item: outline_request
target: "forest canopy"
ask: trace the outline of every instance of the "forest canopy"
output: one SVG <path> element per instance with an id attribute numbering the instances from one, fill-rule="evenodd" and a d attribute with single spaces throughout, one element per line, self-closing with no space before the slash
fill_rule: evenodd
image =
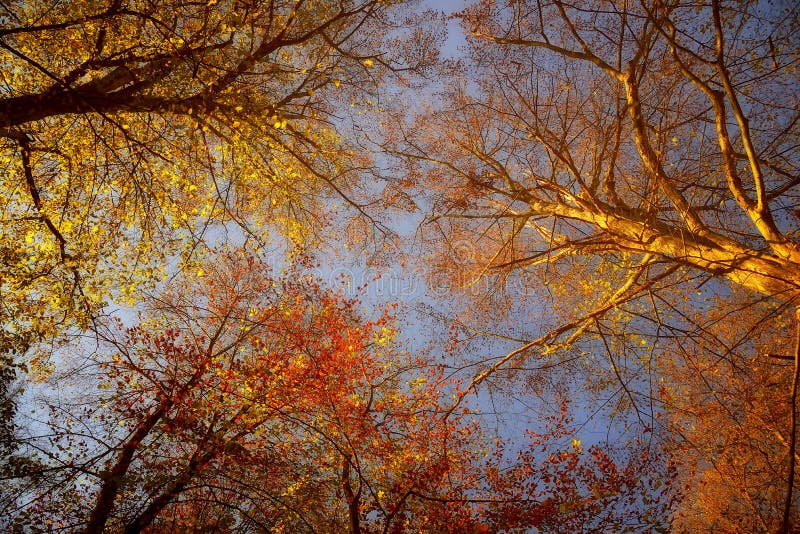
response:
<path id="1" fill-rule="evenodd" d="M 0 510 L 0 529 L 16 532 L 528 532 L 791 532 L 800 525 L 796 399 L 800 382 L 800 180 L 798 81 L 800 10 L 790 2 L 703 1 L 567 2 L 477 0 L 440 14 L 435 2 L 368 0 L 79 0 L 58 2 L 0 2 Z M 367 268 L 428 282 L 425 295 L 394 291 L 380 295 L 330 278 L 330 271 L 357 273 Z"/>

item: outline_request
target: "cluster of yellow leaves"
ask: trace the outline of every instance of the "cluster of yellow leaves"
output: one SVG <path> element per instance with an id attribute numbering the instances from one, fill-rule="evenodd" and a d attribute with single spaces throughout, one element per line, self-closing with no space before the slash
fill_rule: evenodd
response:
<path id="1" fill-rule="evenodd" d="M 110 112 L 94 111 L 90 105 L 26 122 L 14 130 L 30 139 L 31 183 L 22 166 L 22 147 L 11 135 L 0 142 L 0 318 L 10 328 L 33 332 L 40 340 L 58 336 L 73 326 L 85 326 L 92 314 L 110 302 L 135 306 L 143 291 L 154 288 L 169 271 L 188 267 L 202 277 L 197 244 L 232 229 L 266 243 L 271 230 L 279 229 L 294 243 L 311 240 L 327 209 L 320 198 L 336 180 L 336 191 L 347 191 L 349 176 L 367 161 L 346 145 L 328 119 L 333 107 L 325 90 L 357 85 L 351 78 L 373 62 L 347 59 L 317 38 L 292 45 L 275 44 L 275 50 L 234 76 L 235 81 L 211 94 L 217 112 L 198 105 L 185 109 L 131 110 L 127 103 L 136 98 L 179 100 L 208 92 L 250 54 L 288 28 L 289 34 L 315 31 L 343 13 L 340 2 L 279 2 L 268 11 L 223 0 L 208 6 L 160 4 L 135 0 L 126 4 L 126 14 L 112 13 L 106 2 L 81 0 L 60 3 L 57 9 L 43 0 L 13 6 L 15 25 L 32 29 L 8 35 L 8 47 L 0 51 L 0 81 L 4 87 L 2 99 L 41 94 L 49 90 L 87 90 L 120 98 L 126 104 Z M 202 59 L 191 72 L 170 63 L 194 57 L 202 49 Z M 325 30 L 333 33 L 350 25 L 347 15 Z M 140 81 L 151 85 L 144 92 L 123 93 Z M 175 58 L 161 65 L 159 57 Z"/>

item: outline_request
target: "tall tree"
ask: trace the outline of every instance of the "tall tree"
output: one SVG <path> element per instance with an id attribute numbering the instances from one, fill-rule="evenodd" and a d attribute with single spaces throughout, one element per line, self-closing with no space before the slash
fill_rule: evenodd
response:
<path id="1" fill-rule="evenodd" d="M 525 269 L 577 257 L 610 258 L 631 276 L 619 297 L 639 292 L 674 264 L 703 279 L 723 278 L 766 297 L 795 302 L 798 290 L 797 199 L 797 136 L 795 27 L 800 23 L 795 9 L 752 5 L 740 10 L 728 5 L 637 4 L 580 9 L 563 3 L 485 2 L 467 9 L 461 17 L 471 36 L 473 86 L 455 80 L 449 87 L 447 109 L 418 119 L 405 154 L 428 165 L 430 184 L 436 187 L 433 221 L 450 235 L 460 230 L 483 246 L 478 274 L 510 269 Z"/>
<path id="2" fill-rule="evenodd" d="M 262 531 L 280 529 L 299 531 L 339 530 L 348 524 L 355 533 L 372 521 L 384 528 L 406 519 L 422 526 L 426 520 L 414 512 L 413 493 L 439 495 L 447 485 L 443 477 L 462 462 L 460 455 L 449 456 L 469 434 L 437 417 L 440 390 L 422 374 L 414 378 L 407 366 L 419 365 L 395 352 L 391 342 L 395 332 L 387 315 L 372 323 L 358 318 L 357 303 L 320 288 L 315 280 L 296 271 L 278 280 L 267 275 L 268 265 L 233 252 L 214 264 L 206 264 L 203 276 L 177 283 L 151 302 L 139 325 L 129 328 L 113 324 L 95 333 L 103 339 L 98 351 L 76 358 L 61 386 L 71 383 L 81 391 L 72 403 L 68 392 L 62 389 L 51 402 L 50 432 L 26 442 L 51 470 L 40 486 L 31 488 L 18 502 L 17 521 L 35 527 L 58 524 L 67 530 L 139 532 L 151 526 L 179 530 L 208 528 L 217 520 L 224 530 Z M 374 510 L 377 516 L 368 520 L 365 509 Z"/>
<path id="3" fill-rule="evenodd" d="M 265 239 L 267 227 L 281 227 L 293 239 L 306 239 L 324 214 L 319 195 L 336 194 L 357 207 L 357 176 L 370 162 L 336 128 L 346 124 L 346 110 L 361 111 L 385 72 L 417 70 L 428 66 L 437 52 L 421 38 L 409 43 L 397 37 L 414 17 L 398 11 L 399 3 L 374 0 L 332 1 L 212 1 L 75 0 L 54 4 L 48 1 L 14 2 L 0 5 L 0 123 L 0 318 L 7 330 L 33 333 L 35 338 L 47 338 L 75 325 L 83 327 L 105 302 L 136 299 L 136 289 L 162 277 L 165 260 L 187 259 L 210 227 L 235 226 L 251 239 Z"/>
<path id="4" fill-rule="evenodd" d="M 467 413 L 447 411 L 449 394 L 458 395 L 458 387 L 421 361 L 403 354 L 388 314 L 370 322 L 359 317 L 360 303 L 319 287 L 315 279 L 292 269 L 282 278 L 268 277 L 264 264 L 250 256 L 232 252 L 207 267 L 202 279 L 189 279 L 153 299 L 136 326 L 125 328 L 117 321 L 97 332 L 102 343 L 63 364 L 57 390 L 45 404 L 51 415 L 37 436 L 31 427 L 23 448 L 39 460 L 36 477 L 26 478 L 25 471 L 4 480 L 16 493 L 5 498 L 2 526 L 44 530 L 138 532 L 154 529 L 188 531 L 402 532 L 414 529 L 448 532 L 537 528 L 551 532 L 565 522 L 607 525 L 623 512 L 648 524 L 659 524 L 658 508 L 669 503 L 655 499 L 653 506 L 631 506 L 652 478 L 649 463 L 635 453 L 618 459 L 598 444 L 583 451 L 579 442 L 561 443 L 575 431 L 562 410 L 543 434 L 532 436 L 532 447 L 509 463 Z"/>
<path id="5" fill-rule="evenodd" d="M 661 426 L 655 414 L 663 410 L 657 393 L 664 376 L 659 364 L 681 356 L 669 350 L 675 338 L 713 352 L 706 365 L 737 368 L 757 354 L 733 350 L 708 322 L 699 320 L 713 308 L 708 294 L 736 292 L 733 307 L 753 306 L 750 320 L 773 334 L 772 343 L 791 354 L 785 328 L 800 297 L 798 117 L 798 11 L 791 3 L 749 2 L 529 2 L 479 1 L 459 15 L 469 36 L 469 60 L 450 69 L 452 80 L 445 89 L 443 109 L 429 109 L 413 123 L 413 130 L 396 130 L 393 142 L 427 192 L 432 210 L 429 226 L 437 241 L 452 245 L 439 265 L 459 270 L 459 279 L 474 290 L 485 278 L 506 282 L 507 298 L 547 305 L 542 331 L 505 356 L 490 361 L 473 382 L 474 386 L 500 370 L 561 364 L 598 386 L 615 389 L 615 410 L 632 410 L 646 430 Z M 784 387 L 771 393 L 790 405 L 781 422 L 785 452 L 772 460 L 793 467 L 796 420 L 792 381 L 782 381 Z M 784 489 L 786 516 L 791 504 L 792 468 L 771 481 Z M 470 262 L 451 261 L 464 247 L 470 243 Z M 730 313 L 718 321 L 735 321 Z M 687 373 L 693 366 L 677 365 Z"/>

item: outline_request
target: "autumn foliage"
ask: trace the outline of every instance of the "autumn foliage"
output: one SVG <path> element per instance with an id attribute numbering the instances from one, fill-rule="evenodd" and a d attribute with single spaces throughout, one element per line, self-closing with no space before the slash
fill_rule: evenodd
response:
<path id="1" fill-rule="evenodd" d="M 359 303 L 319 286 L 316 280 L 296 270 L 276 279 L 266 275 L 266 265 L 243 253 L 226 253 L 199 277 L 169 288 L 149 303 L 135 326 L 125 327 L 116 319 L 94 333 L 103 339 L 97 349 L 74 358 L 60 382 L 65 389 L 49 401 L 49 431 L 29 438 L 26 444 L 50 473 L 44 484 L 33 485 L 27 498 L 15 500 L 11 523 L 74 531 L 288 531 L 402 532 L 410 529 L 456 532 L 539 527 L 550 531 L 594 517 L 600 509 L 640 516 L 645 509 L 624 501 L 648 475 L 642 462 L 624 458 L 621 467 L 596 444 L 584 452 L 578 442 L 555 454 L 550 448 L 572 434 L 565 407 L 545 434 L 532 435 L 531 448 L 510 460 L 491 444 L 469 411 L 450 412 L 447 408 L 460 387 L 417 358 L 405 355 L 395 340 L 394 319 L 387 313 L 372 321 L 363 321 L 357 310 Z"/>
<path id="2" fill-rule="evenodd" d="M 662 532 L 790 532 L 798 527 L 800 352 L 800 237 L 797 82 L 800 12 L 788 3 L 725 1 L 564 2 L 560 0 L 473 0 L 448 15 L 407 0 L 31 0 L 0 3 L 0 528 L 13 532 Z M 428 290 L 375 295 L 321 277 L 350 263 L 356 272 L 378 267 Z M 455 23 L 464 45 L 457 51 L 444 43 Z"/>

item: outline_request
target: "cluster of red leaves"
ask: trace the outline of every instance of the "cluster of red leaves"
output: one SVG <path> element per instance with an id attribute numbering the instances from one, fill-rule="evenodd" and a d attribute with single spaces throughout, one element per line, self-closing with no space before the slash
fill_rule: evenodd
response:
<path id="1" fill-rule="evenodd" d="M 266 275 L 264 266 L 253 258 L 230 255 L 208 270 L 199 286 L 177 287 L 159 298 L 158 308 L 139 325 L 107 337 L 116 350 L 102 364 L 101 382 L 108 388 L 106 421 L 124 428 L 119 447 L 133 454 L 131 464 L 121 469 L 123 453 L 108 458 L 104 472 L 115 472 L 124 482 L 115 490 L 114 506 L 101 506 L 99 496 L 95 509 L 109 523 L 188 529 L 198 527 L 198 502 L 215 502 L 218 517 L 230 517 L 230 524 L 288 530 L 308 528 L 336 529 L 357 517 L 362 532 L 442 524 L 430 507 L 450 487 L 446 477 L 456 471 L 466 471 L 461 450 L 472 445 L 473 426 L 443 417 L 441 375 L 399 350 L 392 341 L 395 335 L 390 309 L 372 321 L 364 321 L 358 312 L 359 302 L 320 287 L 318 281 L 295 270 L 277 280 Z"/>
<path id="2" fill-rule="evenodd" d="M 392 306 L 373 320 L 362 319 L 359 302 L 322 287 L 299 266 L 281 277 L 270 277 L 261 261 L 234 252 L 207 266 L 205 275 L 174 287 L 156 298 L 137 326 L 101 331 L 108 349 L 95 355 L 100 371 L 92 376 L 101 391 L 91 412 L 75 413 L 76 430 L 61 426 L 61 443 L 71 443 L 74 473 L 29 511 L 31 520 L 46 515 L 76 530 L 140 532 L 186 531 L 309 531 L 404 532 L 409 531 L 470 532 L 578 529 L 645 523 L 654 506 L 636 501 L 648 479 L 646 454 L 631 453 L 624 464 L 600 447 L 563 446 L 574 434 L 566 405 L 552 417 L 545 432 L 528 436 L 530 443 L 510 462 L 503 445 L 487 438 L 469 411 L 451 411 L 452 403 L 463 396 L 459 383 L 425 361 L 405 353 L 396 341 Z M 101 453 L 89 446 L 92 441 L 114 444 Z M 88 472 L 96 475 L 90 483 L 74 483 Z M 67 501 L 84 505 L 64 507 Z"/>
<path id="3" fill-rule="evenodd" d="M 528 432 L 529 445 L 517 453 L 514 462 L 504 461 L 502 444 L 486 467 L 487 484 L 496 499 L 486 506 L 485 515 L 493 531 L 525 531 L 531 528 L 546 532 L 614 531 L 619 532 L 649 530 L 664 531 L 668 528 L 673 500 L 672 485 L 675 475 L 662 461 L 654 445 L 628 441 L 620 451 L 607 444 L 594 444 L 585 449 L 575 437 L 575 427 L 566 404 L 562 404 L 560 412 L 546 419 L 546 429 L 543 433 Z"/>

